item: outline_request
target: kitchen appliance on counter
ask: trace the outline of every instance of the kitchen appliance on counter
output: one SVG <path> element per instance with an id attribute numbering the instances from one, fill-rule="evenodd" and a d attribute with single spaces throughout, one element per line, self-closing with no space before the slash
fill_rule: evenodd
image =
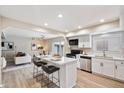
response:
<path id="1" fill-rule="evenodd" d="M 80 56 L 80 69 L 88 72 L 91 72 L 91 57 L 87 56 Z"/>
<path id="2" fill-rule="evenodd" d="M 66 54 L 66 57 L 75 58 L 76 58 L 76 54 L 80 54 L 81 52 L 81 50 L 71 50 L 71 53 Z"/>

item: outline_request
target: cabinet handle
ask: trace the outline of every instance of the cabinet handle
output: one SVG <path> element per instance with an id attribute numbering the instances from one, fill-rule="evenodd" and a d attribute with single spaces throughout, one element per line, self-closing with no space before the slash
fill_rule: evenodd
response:
<path id="1" fill-rule="evenodd" d="M 117 69 L 117 65 L 116 64 L 115 69 Z"/>
<path id="2" fill-rule="evenodd" d="M 103 63 L 100 63 L 100 66 L 103 66 Z"/>

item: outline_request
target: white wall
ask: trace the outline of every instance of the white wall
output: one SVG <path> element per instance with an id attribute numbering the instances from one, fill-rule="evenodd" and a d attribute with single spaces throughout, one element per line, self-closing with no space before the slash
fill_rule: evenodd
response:
<path id="1" fill-rule="evenodd" d="M 124 56 L 124 6 L 121 6 L 120 11 L 120 26 L 123 30 L 122 38 L 123 36 L 122 41 L 122 45 L 123 49 L 122 47 L 123 58 Z"/>
<path id="2" fill-rule="evenodd" d="M 120 26 L 123 30 L 124 28 L 124 6 L 121 6 L 120 11 Z"/>
<path id="3" fill-rule="evenodd" d="M 114 29 L 120 28 L 119 20 L 117 20 L 107 23 L 105 23 L 94 26 L 85 28 L 78 31 L 69 32 L 65 35 L 68 37 L 74 36 L 76 35 L 80 35 L 87 34 L 94 33 L 98 32 L 96 33 L 101 32 L 107 32 Z"/>
<path id="4" fill-rule="evenodd" d="M 15 37 L 8 37 L 7 40 L 13 42 L 14 42 L 15 50 L 17 52 L 21 51 L 19 52 L 25 52 L 31 54 L 31 41 L 33 41 L 29 38 L 17 37 L 13 36 Z"/>
<path id="5" fill-rule="evenodd" d="M 2 87 L 2 74 L 1 63 L 2 65 L 1 60 L 1 44 L 0 46 L 0 87 Z M 1 30 L 0 32 L 0 36 L 1 36 Z M 0 37 L 0 42 L 1 42 L 1 38 Z"/>
<path id="6" fill-rule="evenodd" d="M 32 57 L 32 55 L 37 53 L 39 51 L 32 51 L 31 49 L 32 39 L 30 38 L 21 37 L 13 36 L 9 36 L 9 38 L 8 36 L 6 40 L 3 41 L 15 42 L 14 43 L 14 50 L 12 51 L 4 51 L 3 54 L 4 55 L 8 56 L 9 54 L 9 56 L 12 55 L 14 56 L 17 52 L 22 52 L 30 54 Z"/>
<path id="7" fill-rule="evenodd" d="M 6 51 L 2 52 L 3 56 L 4 56 L 8 57 L 6 56 L 13 57 L 14 57 L 17 52 L 22 52 L 30 54 L 32 56 L 34 55 L 32 54 L 39 55 L 39 53 L 43 52 L 39 50 L 33 50 L 32 51 L 31 46 L 34 41 L 35 44 L 39 44 L 43 46 L 43 50 L 45 50 L 47 54 L 48 49 L 47 40 L 33 40 L 30 38 L 23 37 L 13 36 L 9 36 L 5 39 L 7 40 L 2 40 L 5 41 L 14 42 L 14 50 L 12 51 Z"/>
<path id="8" fill-rule="evenodd" d="M 1 69 L 2 71 L 1 66 L 1 44 L 0 46 L 0 87 L 2 87 L 2 72 Z M 0 15 L 0 44 L 1 42 L 1 38 L 2 26 L 2 20 Z"/>
<path id="9" fill-rule="evenodd" d="M 117 57 L 122 57 L 122 53 L 121 55 L 122 51 L 121 53 L 122 49 L 122 41 L 121 43 L 122 37 L 122 33 L 123 31 L 118 32 L 120 31 L 116 32 L 110 33 L 95 35 L 93 37 L 93 53 L 97 55 L 103 55 L 103 50 L 99 50 L 98 52 L 97 47 L 97 43 L 99 43 L 97 42 L 102 43 L 102 41 L 107 41 L 108 42 L 107 44 L 108 48 L 107 46 L 107 51 L 106 52 L 107 56 L 117 56 L 115 57 L 119 56 Z"/>
<path id="10" fill-rule="evenodd" d="M 66 43 L 64 37 L 59 37 L 57 38 L 50 39 L 48 40 L 49 42 L 49 47 L 50 45 L 49 49 L 50 47 L 49 51 L 51 55 L 52 53 L 52 55 L 56 53 L 55 46 L 54 48 L 54 43 L 57 42 L 61 43 L 62 42 Z M 65 56 L 65 46 L 67 46 L 67 44 L 64 44 L 64 48 L 63 51 L 60 49 L 60 52 L 64 52 L 63 53 Z"/>

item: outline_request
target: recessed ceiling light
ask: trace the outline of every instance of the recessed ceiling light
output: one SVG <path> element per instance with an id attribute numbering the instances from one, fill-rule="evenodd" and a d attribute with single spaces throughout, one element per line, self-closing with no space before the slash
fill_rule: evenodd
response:
<path id="1" fill-rule="evenodd" d="M 44 26 L 48 26 L 48 22 L 47 24 L 45 21 Z"/>
<path id="2" fill-rule="evenodd" d="M 64 16 L 62 14 L 58 14 L 58 18 L 62 18 Z"/>
<path id="3" fill-rule="evenodd" d="M 102 23 L 106 20 L 103 19 L 101 19 L 100 22 Z"/>
<path id="4" fill-rule="evenodd" d="M 78 26 L 78 29 L 82 28 L 80 27 L 82 26 Z"/>

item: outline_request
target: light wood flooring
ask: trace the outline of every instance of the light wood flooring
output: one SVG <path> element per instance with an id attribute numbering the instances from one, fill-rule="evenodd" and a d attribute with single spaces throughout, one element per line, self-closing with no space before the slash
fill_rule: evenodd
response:
<path id="1" fill-rule="evenodd" d="M 3 83 L 4 83 L 6 88 L 40 88 L 40 82 L 37 82 L 35 78 L 32 77 L 32 73 L 33 69 L 30 67 L 24 67 L 26 68 L 22 68 L 17 70 L 8 71 L 3 73 Z M 77 72 L 77 85 L 74 87 L 79 88 L 124 88 L 124 83 L 123 83 L 109 79 L 102 77 L 89 73 L 79 70 Z"/>

